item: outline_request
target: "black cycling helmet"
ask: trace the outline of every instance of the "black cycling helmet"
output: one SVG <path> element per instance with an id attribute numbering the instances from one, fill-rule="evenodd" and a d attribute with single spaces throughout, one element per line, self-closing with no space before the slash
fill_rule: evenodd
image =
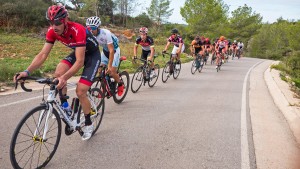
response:
<path id="1" fill-rule="evenodd" d="M 171 30 L 171 33 L 174 34 L 178 34 L 180 32 L 175 28 Z"/>

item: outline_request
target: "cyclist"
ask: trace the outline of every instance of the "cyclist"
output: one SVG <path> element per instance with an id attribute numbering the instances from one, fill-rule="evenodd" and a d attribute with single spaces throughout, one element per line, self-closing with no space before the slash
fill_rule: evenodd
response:
<path id="1" fill-rule="evenodd" d="M 216 64 L 216 68 L 218 67 L 217 65 L 219 61 L 219 59 L 223 59 L 222 60 L 223 63 L 224 55 L 227 50 L 226 47 L 227 49 L 227 43 L 226 45 L 225 37 L 223 36 L 221 36 L 216 44 L 217 57 Z M 222 58 L 221 56 L 222 54 Z"/>
<path id="2" fill-rule="evenodd" d="M 244 45 L 242 41 L 240 41 L 240 43 L 239 41 L 237 45 L 238 47 L 239 52 L 240 50 L 240 55 L 242 55 Z"/>
<path id="3" fill-rule="evenodd" d="M 84 133 L 82 136 L 82 140 L 86 140 L 90 138 L 94 129 L 90 118 L 91 106 L 86 94 L 91 85 L 94 78 L 96 74 L 98 67 L 100 63 L 100 54 L 98 44 L 96 40 L 90 32 L 85 29 L 85 27 L 80 24 L 73 22 L 69 21 L 67 12 L 64 6 L 58 5 L 53 5 L 48 8 L 46 14 L 46 18 L 50 25 L 46 34 L 46 41 L 42 49 L 39 54 L 37 54 L 27 69 L 19 73 L 19 75 L 14 77 L 14 80 L 29 76 L 32 72 L 38 68 L 44 63 L 48 56 L 56 40 L 75 50 L 72 52 L 57 65 L 55 72 L 55 77 L 59 82 L 57 86 L 58 89 L 63 89 L 62 91 L 65 96 L 67 92 L 66 83 L 67 85 L 67 80 L 77 73 L 84 66 L 82 74 L 76 89 L 76 94 L 80 101 L 85 117 L 85 127 L 82 129 Z M 61 98 L 61 102 L 63 103 L 67 101 L 65 98 Z"/>
<path id="4" fill-rule="evenodd" d="M 134 58 L 132 59 L 136 59 L 137 57 L 137 51 L 138 45 L 141 45 L 142 47 L 142 51 L 141 58 L 145 60 L 149 60 L 152 62 L 151 65 L 152 72 L 151 70 L 150 78 L 152 78 L 156 76 L 154 69 L 154 65 L 153 58 L 155 49 L 154 48 L 154 42 L 152 38 L 153 37 L 148 36 L 148 28 L 144 27 L 141 27 L 139 30 L 140 35 L 136 40 L 133 52 L 134 52 Z"/>
<path id="5" fill-rule="evenodd" d="M 179 31 L 175 28 L 171 30 L 171 34 L 172 34 L 168 39 L 167 46 L 166 44 L 164 51 L 163 49 L 163 53 L 165 53 L 171 43 L 174 44 L 173 51 L 172 49 L 172 54 L 176 54 L 178 56 L 176 57 L 177 63 L 180 63 L 180 55 L 184 50 L 185 48 L 182 37 L 180 36 L 179 35 Z"/>
<path id="6" fill-rule="evenodd" d="M 234 54 L 235 57 L 237 53 L 237 41 L 235 39 L 234 42 L 232 44 L 232 50 Z"/>
<path id="7" fill-rule="evenodd" d="M 118 85 L 118 93 L 117 93 L 120 97 L 123 93 L 124 89 L 124 85 L 119 76 L 117 72 L 118 67 L 120 62 L 120 50 L 118 42 L 118 38 L 112 33 L 108 30 L 106 29 L 100 28 L 101 22 L 100 18 L 96 16 L 91 16 L 93 17 L 89 17 L 86 21 L 86 25 L 87 27 L 92 33 L 96 38 L 98 42 L 103 48 L 102 52 L 101 53 L 101 63 L 102 67 L 103 65 L 107 66 L 107 68 L 106 73 L 113 77 L 115 81 Z M 101 68 L 100 67 L 99 72 L 101 72 Z"/>
<path id="8" fill-rule="evenodd" d="M 203 45 L 204 45 L 202 41 L 201 41 L 199 36 L 197 35 L 191 43 L 190 46 L 190 50 L 193 55 L 194 59 L 196 59 L 196 55 L 198 54 L 202 57 L 204 57 L 204 52 L 203 48 L 204 50 Z M 197 67 L 199 67 L 199 62 L 195 62 L 197 63 Z"/>
<path id="9" fill-rule="evenodd" d="M 205 58 L 205 63 L 207 60 L 207 56 L 208 58 L 210 51 L 211 53 L 212 46 L 209 38 L 205 38 L 204 45 L 204 50 L 206 55 Z"/>

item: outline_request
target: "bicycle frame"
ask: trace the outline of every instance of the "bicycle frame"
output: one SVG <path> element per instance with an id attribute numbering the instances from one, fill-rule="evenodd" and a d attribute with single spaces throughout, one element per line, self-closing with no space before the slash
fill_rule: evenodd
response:
<path id="1" fill-rule="evenodd" d="M 48 131 L 48 122 L 50 115 L 53 111 L 53 108 L 57 108 L 56 109 L 61 117 L 62 114 L 63 118 L 62 117 L 63 121 L 64 122 L 69 125 L 70 129 L 75 131 L 77 129 L 85 122 L 85 118 L 80 118 L 80 108 L 77 112 L 74 112 L 74 116 L 73 114 L 74 119 L 71 119 L 71 115 L 70 118 L 66 113 L 61 107 L 56 99 L 57 91 L 58 90 L 53 87 L 55 86 L 51 86 L 50 89 L 47 99 L 47 101 L 43 104 L 46 104 L 47 108 L 47 115 L 46 115 L 44 131 L 42 140 L 47 140 L 46 137 L 46 135 Z M 44 116 L 44 113 L 46 112 L 42 112 L 39 116 L 39 118 L 36 129 L 34 133 L 34 137 L 36 137 L 39 131 L 38 130 L 38 129 L 40 126 Z M 91 95 L 88 91 L 87 96 L 88 94 L 88 98 L 92 107 L 96 112 L 95 114 L 90 117 L 93 118 L 98 113 L 97 108 L 97 107 L 91 98 Z"/>

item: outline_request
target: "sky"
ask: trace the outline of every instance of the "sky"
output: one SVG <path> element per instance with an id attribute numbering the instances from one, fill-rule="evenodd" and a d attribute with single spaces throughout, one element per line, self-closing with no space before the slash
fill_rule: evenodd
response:
<path id="1" fill-rule="evenodd" d="M 263 18 L 263 22 L 267 22 L 272 23 L 276 21 L 279 17 L 283 17 L 283 19 L 296 20 L 300 20 L 300 0 L 223 0 L 228 6 L 229 4 L 229 13 L 234 10 L 243 5 L 246 4 L 251 7 L 253 12 L 259 13 Z M 173 7 L 173 14 L 169 17 L 169 22 L 176 23 L 186 23 L 180 14 L 180 7 L 184 7 L 185 0 L 171 0 L 170 6 L 171 10 Z M 150 5 L 151 0 L 138 0 L 142 5 L 138 6 L 139 10 L 135 10 L 140 12 L 141 13 L 145 11 L 146 13 L 146 7 L 149 7 Z"/>

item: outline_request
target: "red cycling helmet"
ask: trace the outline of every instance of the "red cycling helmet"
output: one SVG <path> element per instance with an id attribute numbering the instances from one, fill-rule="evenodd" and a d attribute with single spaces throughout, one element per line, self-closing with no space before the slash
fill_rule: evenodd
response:
<path id="1" fill-rule="evenodd" d="M 144 27 L 141 27 L 139 30 L 140 33 L 147 34 L 148 32 L 148 28 Z"/>
<path id="2" fill-rule="evenodd" d="M 205 41 L 208 42 L 209 42 L 209 38 L 206 38 Z"/>
<path id="3" fill-rule="evenodd" d="M 59 20 L 67 17 L 68 13 L 67 15 L 67 11 L 64 6 L 58 5 L 53 5 L 49 7 L 46 13 L 46 19 L 50 21 Z"/>

